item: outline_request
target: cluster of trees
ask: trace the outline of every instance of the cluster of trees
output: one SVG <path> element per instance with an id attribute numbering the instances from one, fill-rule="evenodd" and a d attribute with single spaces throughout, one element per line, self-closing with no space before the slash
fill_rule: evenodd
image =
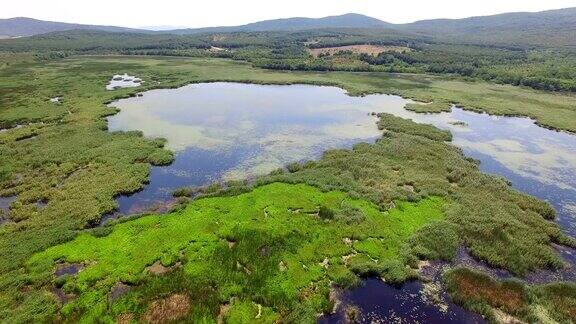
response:
<path id="1" fill-rule="evenodd" d="M 382 53 L 376 56 L 368 54 L 358 54 L 355 58 L 359 61 L 367 63 L 370 67 L 359 66 L 358 71 L 380 71 L 422 73 L 453 74 L 508 84 L 530 87 L 536 89 L 555 91 L 576 91 L 576 57 L 569 50 L 541 50 L 529 48 L 519 48 L 511 47 L 507 48 L 487 46 L 428 44 L 404 53 L 394 52 Z M 332 65 L 332 68 L 337 69 L 349 70 L 350 64 L 344 66 Z M 339 53 L 335 56 L 354 57 L 353 53 Z M 324 60 L 329 59 L 322 56 Z"/>
<path id="2" fill-rule="evenodd" d="M 425 36 L 408 35 L 393 31 L 332 29 L 294 32 L 246 32 L 186 35 L 117 33 L 89 31 L 76 31 L 60 32 L 25 38 L 0 41 L 0 52 L 34 52 L 38 59 L 56 59 L 75 54 L 106 54 L 188 56 L 193 57 L 208 56 L 248 61 L 259 67 L 278 70 L 307 70 L 374 71 L 420 73 L 454 74 L 474 78 L 553 91 L 576 91 L 576 56 L 570 49 L 543 49 L 513 46 L 477 45 L 437 42 Z M 345 51 L 331 55 L 327 54 L 316 57 L 309 55 L 308 49 L 359 44 L 409 47 L 411 52 L 386 52 L 378 55 L 360 54 Z M 213 47 L 225 48 L 221 51 L 208 50 Z"/>

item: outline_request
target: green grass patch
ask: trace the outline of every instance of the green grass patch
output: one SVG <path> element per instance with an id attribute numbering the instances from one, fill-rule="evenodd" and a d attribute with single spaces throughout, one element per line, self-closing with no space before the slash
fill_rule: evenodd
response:
<path id="1" fill-rule="evenodd" d="M 380 129 L 395 132 L 399 132 L 407 134 L 425 137 L 432 140 L 439 141 L 452 141 L 452 135 L 449 131 L 441 130 L 432 125 L 426 124 L 421 124 L 419 125 L 410 120 L 385 113 L 378 114 L 379 120 L 378 125 Z"/>
<path id="2" fill-rule="evenodd" d="M 71 316 L 77 313 L 84 319 L 102 318 L 107 315 L 108 292 L 118 282 L 140 285 L 149 275 L 144 269 L 158 260 L 165 266 L 182 263 L 181 276 L 186 276 L 186 280 L 169 281 L 158 285 L 170 285 L 170 289 L 138 290 L 132 294 L 156 295 L 163 291 L 187 291 L 212 288 L 215 299 L 198 297 L 193 307 L 208 308 L 214 315 L 221 305 L 237 299 L 265 306 L 264 316 L 279 314 L 285 317 L 292 313 L 300 302 L 310 308 L 305 314 L 315 314 L 321 310 L 329 284 L 329 269 L 336 266 L 339 270 L 330 273 L 333 279 L 350 276 L 351 272 L 344 264 L 342 257 L 357 251 L 357 258 L 368 255 L 377 275 L 387 276 L 388 271 L 406 271 L 400 250 L 411 235 L 426 224 L 443 216 L 443 200 L 439 198 L 428 198 L 417 203 L 398 203 L 398 207 L 389 211 L 381 211 L 376 205 L 361 199 L 354 199 L 339 191 L 322 192 L 310 186 L 275 183 L 259 187 L 250 192 L 236 196 L 206 198 L 192 202 L 183 210 L 167 215 L 149 216 L 116 225 L 108 236 L 99 237 L 85 233 L 68 243 L 50 248 L 34 256 L 27 264 L 32 273 L 51 273 L 56 261 L 86 264 L 85 268 L 62 285 L 66 291 L 78 293 L 78 298 L 65 306 L 66 313 Z M 354 207 L 366 217 L 352 225 L 338 219 L 321 217 L 318 212 L 327 208 L 337 215 L 344 205 Z M 119 301 L 119 306 L 114 306 L 114 314 L 143 309 L 141 305 L 131 305 L 138 301 L 128 295 L 127 302 Z M 247 316 L 253 308 L 249 303 L 232 304 L 231 318 Z M 355 238 L 356 242 L 351 246 L 346 244 L 345 238 Z M 400 268 L 389 267 L 390 261 L 399 264 Z M 318 286 L 309 292 L 310 285 Z"/>
<path id="3" fill-rule="evenodd" d="M 421 113 L 431 113 L 450 112 L 452 108 L 452 104 L 448 102 L 440 101 L 435 101 L 433 102 L 422 103 L 418 102 L 414 103 L 410 103 L 406 105 L 406 109 L 414 112 Z"/>

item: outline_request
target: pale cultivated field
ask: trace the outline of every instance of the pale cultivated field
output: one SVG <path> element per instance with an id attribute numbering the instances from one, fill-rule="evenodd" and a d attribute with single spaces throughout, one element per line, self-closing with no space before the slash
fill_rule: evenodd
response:
<path id="1" fill-rule="evenodd" d="M 354 53 L 364 53 L 372 55 L 377 55 L 384 52 L 398 52 L 402 53 L 410 51 L 410 48 L 401 46 L 390 46 L 368 45 L 349 45 L 347 46 L 330 47 L 322 48 L 318 48 L 308 49 L 309 53 L 315 57 L 317 57 L 322 54 L 327 54 L 332 55 L 342 51 L 350 51 Z"/>

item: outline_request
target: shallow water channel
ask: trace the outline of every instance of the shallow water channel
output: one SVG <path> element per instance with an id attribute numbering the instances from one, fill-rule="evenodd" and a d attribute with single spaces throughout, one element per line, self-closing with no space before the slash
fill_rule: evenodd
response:
<path id="1" fill-rule="evenodd" d="M 453 144 L 463 149 L 465 154 L 481 161 L 480 168 L 485 172 L 505 177 L 519 190 L 547 201 L 558 210 L 558 223 L 569 235 L 576 236 L 576 136 L 539 127 L 529 118 L 499 117 L 470 112 L 455 107 L 450 113 L 430 114 L 418 114 L 403 109 L 408 100 L 391 95 L 371 95 L 364 97 L 349 97 L 344 90 L 333 87 L 301 85 L 282 86 L 227 83 L 208 83 L 191 85 L 176 89 L 152 90 L 142 96 L 119 100 L 111 105 L 120 108 L 120 113 L 109 118 L 109 130 L 142 130 L 147 137 L 166 137 L 168 148 L 176 152 L 175 163 L 166 167 L 152 167 L 149 183 L 143 190 L 132 195 L 118 198 L 120 214 L 136 213 L 169 200 L 172 190 L 184 186 L 202 185 L 214 181 L 248 177 L 268 172 L 293 161 L 316 159 L 328 148 L 347 148 L 358 142 L 372 142 L 380 136 L 372 112 L 385 112 L 449 130 L 454 134 Z M 409 283 L 399 288 L 391 287 L 376 280 L 368 280 L 363 287 L 342 294 L 343 302 L 357 305 L 364 314 L 371 314 L 365 320 L 403 320 L 411 322 L 478 322 L 482 319 L 448 302 L 448 309 L 441 312 L 425 301 L 420 282 Z M 337 315 L 323 318 L 322 322 L 338 322 L 343 318 Z M 575 254 L 562 254 L 574 264 Z"/>

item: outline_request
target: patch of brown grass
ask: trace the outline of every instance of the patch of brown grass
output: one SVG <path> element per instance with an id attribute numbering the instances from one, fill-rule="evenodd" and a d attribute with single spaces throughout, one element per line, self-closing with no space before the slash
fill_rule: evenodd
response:
<path id="1" fill-rule="evenodd" d="M 576 304 L 574 303 L 574 299 L 570 299 L 565 297 L 560 296 L 558 297 L 553 297 L 552 300 L 555 306 L 556 306 L 565 312 L 572 320 L 576 322 Z"/>
<path id="2" fill-rule="evenodd" d="M 458 289 L 460 296 L 465 299 L 471 298 L 484 300 L 494 307 L 501 307 L 509 311 L 515 312 L 526 306 L 525 295 L 523 291 L 505 283 L 500 283 L 490 280 L 473 276 L 469 276 L 465 273 L 459 273 L 455 275 L 454 281 L 458 287 Z"/>
<path id="3" fill-rule="evenodd" d="M 186 294 L 174 294 L 164 299 L 153 301 L 149 306 L 143 317 L 143 321 L 147 323 L 164 323 L 176 320 L 184 316 L 188 313 L 190 306 L 190 297 Z"/>
<path id="4" fill-rule="evenodd" d="M 117 317 L 116 322 L 118 324 L 128 324 L 133 322 L 134 316 L 132 313 L 123 313 L 125 314 L 121 314 Z"/>
<path id="5" fill-rule="evenodd" d="M 154 275 L 163 275 L 170 272 L 175 269 L 180 267 L 181 266 L 181 262 L 178 262 L 173 265 L 169 267 L 165 267 L 160 261 L 156 261 L 155 263 L 151 265 L 146 268 L 146 271 Z"/>
<path id="6" fill-rule="evenodd" d="M 574 322 L 576 322 L 576 299 L 574 295 L 574 291 L 569 289 L 551 288 L 552 292 L 548 297 L 554 306 L 555 310 L 564 314 L 568 317 Z"/>
<path id="7" fill-rule="evenodd" d="M 391 46 L 369 45 L 349 45 L 347 46 L 330 47 L 320 48 L 316 48 L 308 49 L 309 53 L 315 57 L 317 57 L 322 54 L 327 54 L 332 55 L 342 51 L 350 51 L 359 54 L 364 53 L 376 56 L 381 53 L 388 52 L 397 52 L 402 53 L 409 52 L 410 48 L 402 46 Z"/>

